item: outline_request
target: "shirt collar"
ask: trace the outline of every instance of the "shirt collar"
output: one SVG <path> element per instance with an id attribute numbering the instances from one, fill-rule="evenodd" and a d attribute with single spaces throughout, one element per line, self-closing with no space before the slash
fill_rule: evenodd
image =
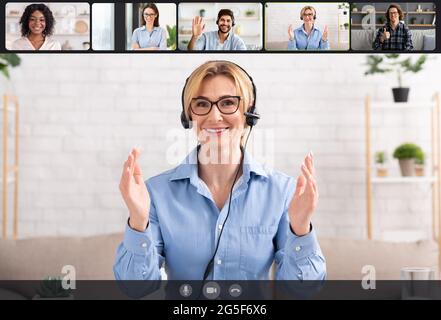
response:
<path id="1" fill-rule="evenodd" d="M 171 176 L 169 180 L 173 181 L 185 179 L 189 179 L 195 186 L 199 178 L 197 170 L 197 152 L 198 148 L 194 148 L 186 157 L 176 168 Z M 256 160 L 246 151 L 245 152 L 243 168 L 243 177 L 247 182 L 251 176 L 251 174 L 268 178 L 268 174 L 267 171 L 261 163 Z"/>
<path id="2" fill-rule="evenodd" d="M 304 25 L 303 23 L 300 29 L 306 34 L 307 34 L 305 28 L 304 29 Z M 315 30 L 318 30 L 314 24 L 311 31 L 311 35 Z"/>
<path id="3" fill-rule="evenodd" d="M 147 31 L 146 26 L 145 24 L 142 28 L 143 31 Z M 154 26 L 154 29 L 153 27 L 152 32 L 157 30 L 159 27 Z"/>
<path id="4" fill-rule="evenodd" d="M 225 43 L 229 41 L 231 38 L 232 40 L 232 30 L 229 31 L 231 32 L 229 32 L 227 37 L 224 42 Z M 219 32 L 219 30 L 215 31 L 218 42 L 220 41 Z"/>

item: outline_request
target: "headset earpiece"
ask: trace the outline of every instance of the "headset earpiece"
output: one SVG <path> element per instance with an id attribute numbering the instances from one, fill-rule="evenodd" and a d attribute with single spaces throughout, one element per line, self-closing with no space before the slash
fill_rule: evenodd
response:
<path id="1" fill-rule="evenodd" d="M 191 129 L 192 127 L 192 122 L 188 120 L 186 116 L 184 111 L 181 112 L 181 116 L 180 118 L 182 126 L 186 129 Z"/>

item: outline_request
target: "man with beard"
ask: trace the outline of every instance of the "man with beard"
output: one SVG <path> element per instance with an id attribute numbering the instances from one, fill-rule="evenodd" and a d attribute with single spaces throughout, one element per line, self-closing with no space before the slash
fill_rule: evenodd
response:
<path id="1" fill-rule="evenodd" d="M 387 21 L 377 32 L 376 37 L 373 43 L 373 50 L 413 50 L 412 33 L 402 20 L 404 19 L 404 13 L 401 8 L 398 4 L 391 4 L 385 13 Z"/>
<path id="2" fill-rule="evenodd" d="M 218 13 L 216 23 L 218 26 L 218 30 L 203 33 L 205 25 L 201 17 L 198 16 L 193 19 L 192 24 L 192 36 L 188 46 L 188 50 L 247 50 L 246 46 L 243 40 L 232 32 L 232 28 L 235 24 L 235 19 L 232 10 L 228 9 L 221 9 Z"/>

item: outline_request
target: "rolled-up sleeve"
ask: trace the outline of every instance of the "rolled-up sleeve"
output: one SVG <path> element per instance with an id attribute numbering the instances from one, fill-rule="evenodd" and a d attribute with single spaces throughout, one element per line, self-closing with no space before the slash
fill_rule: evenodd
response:
<path id="1" fill-rule="evenodd" d="M 204 34 L 202 34 L 197 40 L 195 45 L 194 50 L 205 50 L 206 39 L 206 35 Z"/>
<path id="2" fill-rule="evenodd" d="M 161 275 L 160 271 L 165 259 L 163 255 L 163 243 L 155 208 L 152 201 L 149 219 L 149 224 L 147 228 L 143 233 L 132 229 L 127 223 L 123 241 L 117 248 L 115 261 L 113 269 L 116 280 L 161 280 Z"/>

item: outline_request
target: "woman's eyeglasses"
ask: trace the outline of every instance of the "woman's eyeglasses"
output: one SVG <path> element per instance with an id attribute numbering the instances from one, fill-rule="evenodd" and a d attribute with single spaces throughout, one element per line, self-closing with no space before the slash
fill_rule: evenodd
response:
<path id="1" fill-rule="evenodd" d="M 210 113 L 214 104 L 222 114 L 233 114 L 238 110 L 240 102 L 241 96 L 225 96 L 216 101 L 211 101 L 205 98 L 192 98 L 190 105 L 191 110 L 194 114 L 202 116 L 202 115 L 206 115 Z"/>
<path id="2" fill-rule="evenodd" d="M 156 17 L 156 14 L 148 14 L 146 13 L 142 15 L 145 17 L 150 17 L 148 18 Z"/>

